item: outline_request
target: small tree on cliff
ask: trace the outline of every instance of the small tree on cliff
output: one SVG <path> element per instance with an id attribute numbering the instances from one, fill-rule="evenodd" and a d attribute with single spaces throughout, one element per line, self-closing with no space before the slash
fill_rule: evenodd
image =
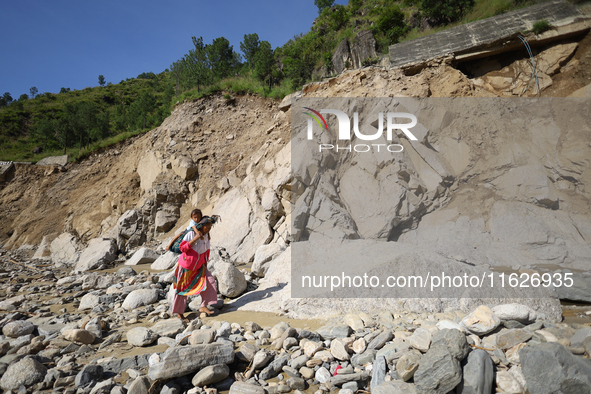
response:
<path id="1" fill-rule="evenodd" d="M 314 4 L 318 7 L 319 14 L 322 14 L 322 12 L 325 8 L 332 7 L 334 3 L 334 0 L 314 0 Z"/>
<path id="2" fill-rule="evenodd" d="M 448 23 L 454 22 L 459 20 L 469 11 L 475 6 L 475 0 L 422 0 L 421 2 L 420 9 L 425 16 L 433 18 L 441 22 Z"/>
<path id="3" fill-rule="evenodd" d="M 262 41 L 256 53 L 254 58 L 255 66 L 255 74 L 258 80 L 260 80 L 263 84 L 263 91 L 264 93 L 265 80 L 269 77 L 269 90 L 271 86 L 271 76 L 273 68 L 275 62 L 273 50 L 271 48 L 271 44 L 267 41 Z"/>

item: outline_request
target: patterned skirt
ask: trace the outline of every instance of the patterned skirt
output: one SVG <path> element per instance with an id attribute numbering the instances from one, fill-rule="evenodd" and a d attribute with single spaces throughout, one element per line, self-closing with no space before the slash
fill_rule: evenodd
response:
<path id="1" fill-rule="evenodd" d="M 184 268 L 177 264 L 174 275 L 173 281 L 173 285 L 176 291 L 176 294 L 183 296 L 188 296 L 197 295 L 207 288 L 207 282 L 205 273 L 206 271 L 206 264 L 203 264 L 198 270 L 192 271 Z"/>

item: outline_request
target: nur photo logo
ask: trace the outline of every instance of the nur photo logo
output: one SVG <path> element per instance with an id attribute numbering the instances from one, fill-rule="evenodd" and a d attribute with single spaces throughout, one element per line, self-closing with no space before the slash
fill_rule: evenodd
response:
<path id="1" fill-rule="evenodd" d="M 352 141 L 351 126 L 351 118 L 343 111 L 335 109 L 322 109 L 318 111 L 308 107 L 303 107 L 306 111 L 302 113 L 308 116 L 307 123 L 307 140 L 314 140 L 314 134 L 313 128 L 315 123 L 319 126 L 320 130 L 329 133 L 332 137 L 332 130 L 329 130 L 328 124 L 323 114 L 328 114 L 336 116 L 338 124 L 338 132 L 336 136 L 338 140 L 336 144 L 319 143 L 319 151 L 327 150 L 342 151 L 363 153 L 373 151 L 388 151 L 394 153 L 402 152 L 404 148 L 401 144 L 392 144 L 394 130 L 400 130 L 411 141 L 417 141 L 416 136 L 409 130 L 418 124 L 417 118 L 414 114 L 399 112 L 387 112 L 385 118 L 386 118 L 385 137 L 387 143 L 380 143 L 347 145 L 339 146 L 338 141 Z M 363 141 L 376 141 L 383 138 L 384 132 L 384 112 L 379 112 L 377 121 L 378 127 L 376 132 L 364 133 L 360 132 L 359 112 L 353 112 L 353 132 L 356 138 Z M 400 123 L 403 119 L 410 119 L 410 122 Z"/>

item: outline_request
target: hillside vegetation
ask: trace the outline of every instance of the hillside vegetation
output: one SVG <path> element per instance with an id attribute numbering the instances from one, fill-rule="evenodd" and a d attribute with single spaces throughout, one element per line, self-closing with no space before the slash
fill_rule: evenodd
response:
<path id="1" fill-rule="evenodd" d="M 232 94 L 240 95 L 248 92 L 279 99 L 308 83 L 333 75 L 332 53 L 344 38 L 354 40 L 358 31 L 371 30 L 375 36 L 378 52 L 387 53 L 389 45 L 457 25 L 488 17 L 520 7 L 530 5 L 534 1 L 514 0 L 350 0 L 348 5 L 334 5 L 334 0 L 314 0 L 320 14 L 308 33 L 298 35 L 273 51 L 268 41 L 261 40 L 256 33 L 245 34 L 238 53 L 226 38 L 220 37 L 207 44 L 199 37 L 192 37 L 193 46 L 182 58 L 172 62 L 170 68 L 159 74 L 148 72 L 119 83 L 74 90 L 62 88 L 60 93 L 37 93 L 37 88 L 31 88 L 31 97 L 25 94 L 15 101 L 8 92 L 0 97 L 0 161 L 37 161 L 43 157 L 67 153 L 75 160 L 91 152 L 160 125 L 176 102 L 195 99 L 215 92 L 224 91 L 227 97 Z M 378 58 L 364 60 L 365 65 L 376 64 Z M 104 85 L 104 81 L 99 75 L 99 84 Z"/>

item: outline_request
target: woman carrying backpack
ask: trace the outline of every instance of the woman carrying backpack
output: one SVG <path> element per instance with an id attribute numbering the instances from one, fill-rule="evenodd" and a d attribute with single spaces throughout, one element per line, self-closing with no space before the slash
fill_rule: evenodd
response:
<path id="1" fill-rule="evenodd" d="M 202 302 L 199 311 L 210 315 L 214 313 L 207 306 L 217 303 L 217 290 L 215 280 L 207 268 L 207 263 L 209 259 L 210 249 L 210 242 L 209 233 L 214 223 L 219 220 L 219 216 L 213 215 L 203 217 L 196 226 L 198 233 L 192 230 L 185 235 L 179 247 L 180 251 L 182 252 L 175 270 L 173 282 L 175 293 L 172 308 L 172 314 L 176 313 L 184 322 L 189 322 L 184 316 L 187 300 L 187 296 L 201 294 Z"/>

